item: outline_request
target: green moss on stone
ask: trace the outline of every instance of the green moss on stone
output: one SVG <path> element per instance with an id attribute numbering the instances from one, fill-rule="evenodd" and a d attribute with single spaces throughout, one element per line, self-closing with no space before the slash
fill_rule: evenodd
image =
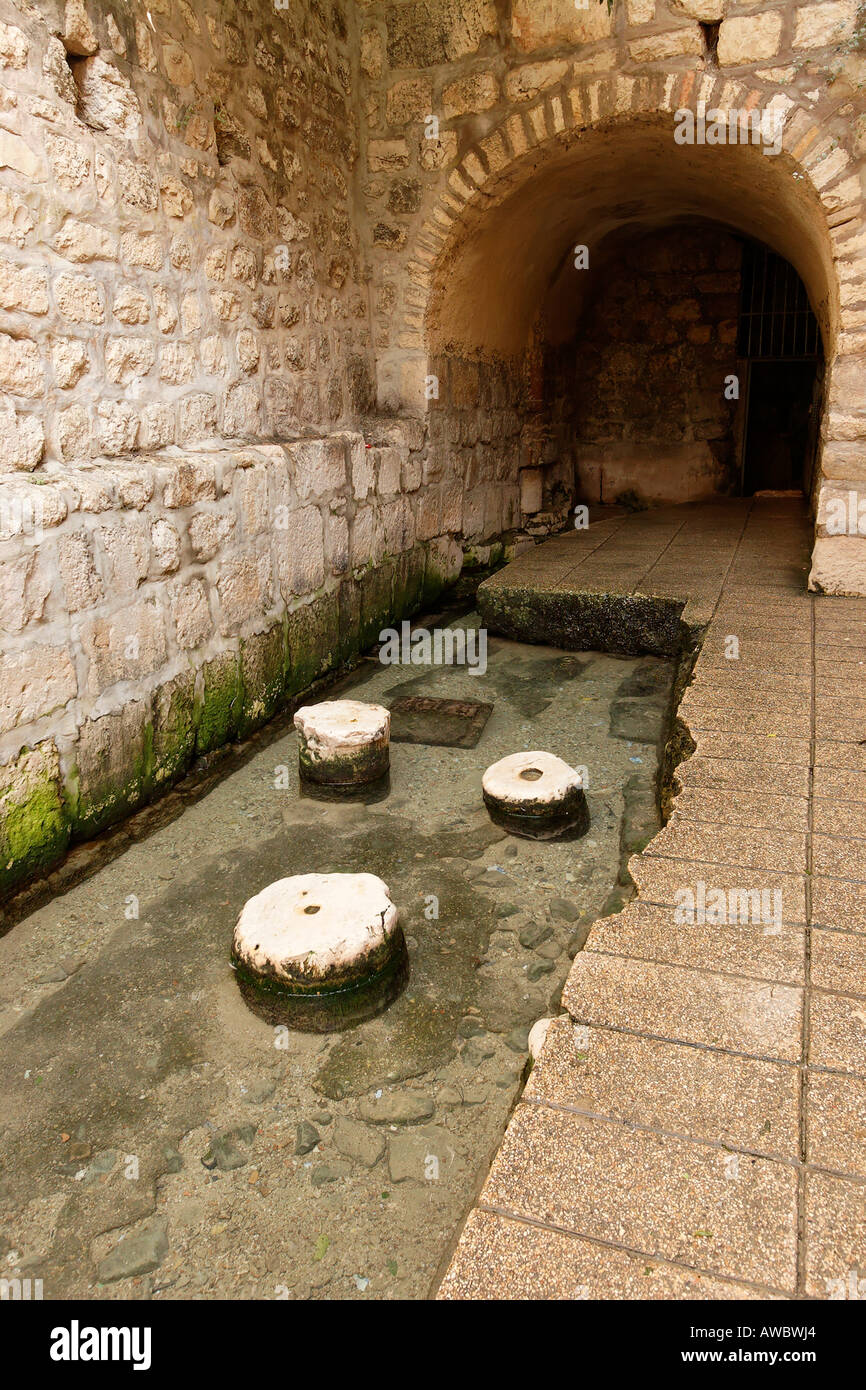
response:
<path id="1" fill-rule="evenodd" d="M 383 626 L 389 625 L 394 615 L 393 600 L 393 583 L 395 563 L 392 557 L 386 556 L 380 565 L 366 573 L 361 580 L 361 608 L 359 632 L 359 646 L 362 651 L 378 642 Z"/>
<path id="2" fill-rule="evenodd" d="M 73 839 L 89 839 L 149 800 L 153 786 L 153 726 L 149 705 L 143 701 L 133 701 L 119 711 L 85 723 L 79 731 L 75 763 L 68 781 Z"/>
<path id="3" fill-rule="evenodd" d="M 287 616 L 288 662 L 286 672 L 285 692 L 288 699 L 307 689 L 314 681 L 339 666 L 342 657 L 339 594 L 335 591 L 323 595 L 312 603 L 298 608 Z"/>
<path id="4" fill-rule="evenodd" d="M 202 686 L 196 702 L 196 724 L 195 747 L 196 755 L 201 756 L 216 749 L 229 742 L 235 735 L 242 703 L 242 691 L 238 656 L 234 653 L 224 653 L 202 666 Z"/>
<path id="5" fill-rule="evenodd" d="M 287 635 L 285 623 L 279 622 L 266 632 L 252 636 L 241 643 L 241 668 L 242 702 L 238 723 L 238 731 L 242 738 L 269 720 L 277 713 L 283 701 L 287 662 Z"/>
<path id="6" fill-rule="evenodd" d="M 163 686 L 155 695 L 155 709 L 153 725 L 153 777 L 156 788 L 169 786 L 187 770 L 195 754 L 195 673 L 191 670 L 182 673 Z"/>
<path id="7" fill-rule="evenodd" d="M 70 823 L 61 788 L 57 749 L 51 744 L 24 751 L 10 768 L 4 770 L 4 784 L 0 789 L 0 894 L 4 895 L 25 879 L 39 872 L 47 872 L 65 851 L 70 835 Z"/>

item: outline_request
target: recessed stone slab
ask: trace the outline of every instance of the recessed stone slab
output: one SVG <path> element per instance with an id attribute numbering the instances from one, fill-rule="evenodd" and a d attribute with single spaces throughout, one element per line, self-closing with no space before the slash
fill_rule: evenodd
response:
<path id="1" fill-rule="evenodd" d="M 293 717 L 299 740 L 299 767 L 302 778 L 320 784 L 350 786 L 376 781 L 389 771 L 390 712 L 383 706 L 347 699 L 325 702 L 300 708 Z"/>

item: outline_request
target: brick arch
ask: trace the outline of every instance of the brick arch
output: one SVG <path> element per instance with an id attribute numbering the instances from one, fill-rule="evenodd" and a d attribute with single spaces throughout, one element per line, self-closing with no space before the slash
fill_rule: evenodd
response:
<path id="1" fill-rule="evenodd" d="M 703 187 L 689 186 L 690 209 L 767 243 L 793 263 L 803 279 L 822 328 L 827 374 L 820 475 L 843 488 L 866 432 L 866 391 L 863 386 L 864 313 L 857 284 L 863 278 L 866 305 L 866 237 L 858 232 L 862 203 L 857 159 L 851 150 L 824 134 L 835 103 L 829 88 L 810 107 L 770 85 L 752 86 L 717 73 L 675 72 L 648 76 L 616 75 L 548 93 L 528 108 L 515 109 L 445 174 L 418 230 L 408 274 L 414 287 L 412 314 L 419 345 L 380 363 L 410 413 L 425 413 L 424 384 L 435 355 L 456 348 L 469 355 L 518 353 L 527 340 L 533 316 L 520 303 L 520 277 L 535 276 L 530 301 L 567 246 L 567 237 L 549 251 L 549 263 L 517 239 L 514 263 L 507 264 L 508 230 L 496 230 L 526 200 L 526 228 L 534 214 L 539 220 L 538 242 L 543 241 L 545 210 L 553 205 L 538 194 L 554 171 L 578 170 L 598 141 L 616 157 L 617 150 L 656 131 L 654 157 L 658 158 L 662 140 L 670 142 L 670 158 L 661 160 L 674 183 L 678 157 L 696 150 L 673 143 L 674 112 L 681 109 L 776 110 L 784 121 L 780 155 L 770 157 L 751 147 L 700 149 L 707 180 Z M 462 298 L 472 296 L 480 327 L 474 343 Z M 523 313 L 509 338 L 494 318 Z M 490 270 L 498 253 L 507 263 Z"/>

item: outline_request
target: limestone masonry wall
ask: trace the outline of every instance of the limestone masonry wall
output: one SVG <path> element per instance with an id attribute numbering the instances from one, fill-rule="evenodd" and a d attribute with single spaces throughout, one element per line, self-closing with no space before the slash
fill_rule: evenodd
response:
<path id="1" fill-rule="evenodd" d="M 606 273 L 594 299 L 584 312 L 579 334 L 561 354 L 556 366 L 557 396 L 564 408 L 558 424 L 559 454 L 573 457 L 578 494 L 587 500 L 612 502 L 628 491 L 647 501 L 694 500 L 735 491 L 740 483 L 734 444 L 740 401 L 724 394 L 725 378 L 738 372 L 737 339 L 742 243 L 716 226 L 665 229 L 636 240 Z"/>

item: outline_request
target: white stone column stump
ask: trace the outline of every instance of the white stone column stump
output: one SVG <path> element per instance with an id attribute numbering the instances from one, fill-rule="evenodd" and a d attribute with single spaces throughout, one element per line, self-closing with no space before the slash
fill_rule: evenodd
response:
<path id="1" fill-rule="evenodd" d="M 300 708 L 293 717 L 299 738 L 299 769 L 302 779 L 315 783 L 334 786 L 355 786 L 377 781 L 389 771 L 390 712 L 384 706 L 347 699 L 325 702 Z"/>
<path id="2" fill-rule="evenodd" d="M 511 754 L 490 766 L 482 776 L 483 799 L 493 820 L 511 833 L 528 838 L 553 838 L 570 830 L 575 836 L 585 834 L 589 827 L 589 811 L 580 773 L 555 755 L 540 750 Z"/>
<path id="3" fill-rule="evenodd" d="M 405 981 L 408 967 L 405 942 L 396 907 L 384 882 L 370 873 L 313 873 L 285 878 L 271 884 L 244 904 L 234 931 L 231 958 L 243 995 L 254 1011 L 272 1021 L 284 1021 L 307 1031 L 331 1031 L 376 1015 L 396 997 Z"/>

